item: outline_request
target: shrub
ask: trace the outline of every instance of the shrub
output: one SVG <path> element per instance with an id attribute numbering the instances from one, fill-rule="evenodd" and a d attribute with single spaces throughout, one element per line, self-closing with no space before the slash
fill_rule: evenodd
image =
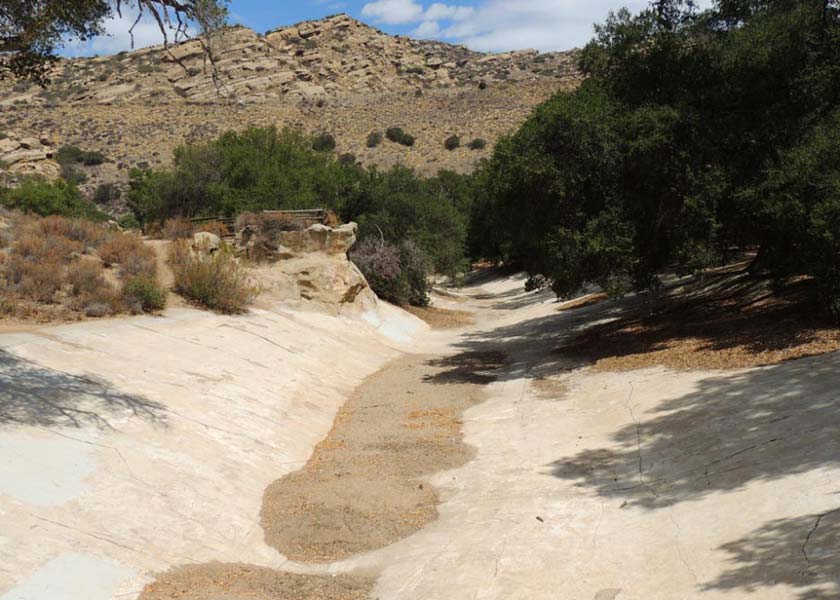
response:
<path id="1" fill-rule="evenodd" d="M 383 137 L 381 133 L 375 131 L 369 133 L 367 138 L 366 143 L 367 148 L 372 148 L 376 147 L 382 143 Z"/>
<path id="2" fill-rule="evenodd" d="M 381 298 L 398 305 L 410 304 L 424 306 L 428 304 L 428 260 L 423 252 L 413 242 L 407 241 L 399 247 L 384 241 L 368 238 L 357 245 L 351 252 L 350 258 L 359 268 L 376 294 Z"/>
<path id="3" fill-rule="evenodd" d="M 444 145 L 447 150 L 453 151 L 461 146 L 461 141 L 458 135 L 452 135 L 446 139 Z"/>
<path id="4" fill-rule="evenodd" d="M 486 148 L 487 144 L 486 140 L 479 138 L 474 138 L 469 144 L 469 148 L 472 150 L 482 150 Z"/>
<path id="5" fill-rule="evenodd" d="M 120 265 L 121 278 L 125 279 L 139 275 L 155 277 L 157 269 L 157 262 L 154 250 L 143 243 L 142 239 L 135 235 L 121 232 L 115 234 L 101 246 L 98 252 L 101 259 L 106 266 Z"/>
<path id="6" fill-rule="evenodd" d="M 17 188 L 4 190 L 0 190 L 0 205 L 28 213 L 35 213 L 42 216 L 53 215 L 59 215 L 73 217 L 83 217 L 94 220 L 103 220 L 106 216 L 99 211 L 93 203 L 84 199 L 76 186 L 73 182 L 58 181 L 51 183 L 39 178 L 27 178 Z"/>
<path id="7" fill-rule="evenodd" d="M 402 128 L 396 127 L 389 127 L 386 132 L 386 137 L 391 141 L 408 147 L 413 146 L 415 142 L 415 138 L 411 135 L 405 132 Z"/>
<path id="8" fill-rule="evenodd" d="M 129 307 L 134 309 L 138 308 L 145 312 L 152 312 L 159 311 L 165 308 L 167 299 L 167 291 L 160 285 L 155 277 L 144 275 L 136 275 L 129 278 L 124 281 L 122 291 L 123 299 Z"/>
<path id="9" fill-rule="evenodd" d="M 103 276 L 103 270 L 101 265 L 97 262 L 86 260 L 72 265 L 68 270 L 66 279 L 71 288 L 71 294 L 78 297 L 93 295 L 101 288 L 108 285 Z"/>
<path id="10" fill-rule="evenodd" d="M 324 152 L 333 151 L 336 147 L 336 141 L 333 135 L 326 133 L 321 133 L 314 137 L 311 145 L 312 149 L 318 152 Z"/>
<path id="11" fill-rule="evenodd" d="M 181 239 L 188 239 L 192 238 L 195 232 L 195 226 L 189 219 L 181 218 L 174 218 L 166 221 L 163 226 L 163 234 L 166 239 L 174 240 Z"/>
<path id="12" fill-rule="evenodd" d="M 55 153 L 55 160 L 64 167 L 76 163 L 80 163 L 86 166 L 92 166 L 99 165 L 105 162 L 105 157 L 101 152 L 95 151 L 85 151 L 75 146 L 63 146 Z"/>
<path id="13" fill-rule="evenodd" d="M 112 183 L 105 183 L 97 186 L 94 195 L 94 202 L 100 205 L 105 204 L 109 204 L 114 201 L 119 199 L 121 196 L 121 191 L 119 187 Z"/>
<path id="14" fill-rule="evenodd" d="M 148 64 L 142 64 L 137 67 L 138 73 L 143 74 L 147 74 L 159 72 L 164 71 L 160 66 Z"/>
<path id="15" fill-rule="evenodd" d="M 63 271 L 60 264 L 52 262 L 19 261 L 18 265 L 14 269 L 19 279 L 18 288 L 19 293 L 25 298 L 42 303 L 54 303 L 55 295 L 61 288 L 63 284 Z"/>
<path id="16" fill-rule="evenodd" d="M 188 254 L 182 265 L 176 265 L 174 269 L 175 279 L 175 290 L 185 298 L 203 307 L 226 314 L 242 313 L 257 295 L 257 289 L 251 285 L 245 272 L 230 251 L 224 250 L 209 255 Z"/>
<path id="17" fill-rule="evenodd" d="M 121 216 L 117 219 L 117 223 L 119 227 L 125 230 L 141 230 L 141 225 L 133 213 L 128 213 Z"/>
<path id="18" fill-rule="evenodd" d="M 223 238 L 231 234 L 228 227 L 223 223 L 219 221 L 211 221 L 207 222 L 203 222 L 195 227 L 196 233 L 203 232 L 211 233 L 220 237 Z"/>
<path id="19" fill-rule="evenodd" d="M 55 215 L 51 215 L 37 221 L 28 227 L 29 231 L 38 232 L 48 238 L 62 237 L 72 241 L 81 243 L 83 246 L 82 250 L 99 247 L 108 237 L 108 231 L 101 225 L 82 218 L 68 218 Z"/>
<path id="20" fill-rule="evenodd" d="M 61 177 L 67 182 L 76 185 L 86 182 L 88 178 L 87 174 L 77 169 L 74 166 L 67 164 L 61 166 Z"/>
<path id="21" fill-rule="evenodd" d="M 103 164 L 105 161 L 105 156 L 100 152 L 94 151 L 89 152 L 83 152 L 79 161 L 86 166 L 94 166 Z"/>
<path id="22" fill-rule="evenodd" d="M 407 240 L 399 247 L 401 269 L 408 283 L 409 293 L 408 302 L 416 306 L 427 306 L 429 302 L 429 280 L 430 260 L 420 247 L 411 240 Z"/>

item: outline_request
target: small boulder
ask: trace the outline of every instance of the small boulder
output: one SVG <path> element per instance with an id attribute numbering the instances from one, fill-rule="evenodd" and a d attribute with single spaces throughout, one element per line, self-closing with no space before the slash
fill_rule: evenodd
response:
<path id="1" fill-rule="evenodd" d="M 222 241 L 220 237 L 212 233 L 206 232 L 198 232 L 193 237 L 192 249 L 199 254 L 210 255 L 220 250 L 221 249 Z"/>

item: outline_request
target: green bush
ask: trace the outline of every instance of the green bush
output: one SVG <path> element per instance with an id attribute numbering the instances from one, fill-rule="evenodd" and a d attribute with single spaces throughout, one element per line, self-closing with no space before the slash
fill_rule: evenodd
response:
<path id="1" fill-rule="evenodd" d="M 0 206 L 45 216 L 50 215 L 57 215 L 71 217 L 83 217 L 94 220 L 103 220 L 106 216 L 98 210 L 93 203 L 83 198 L 76 185 L 72 182 L 66 182 L 61 180 L 51 183 L 39 178 L 30 178 L 25 180 L 16 188 L 4 189 L 0 188 Z"/>
<path id="2" fill-rule="evenodd" d="M 312 144 L 312 149 L 318 152 L 328 152 L 333 151 L 336 147 L 336 141 L 333 135 L 326 133 L 322 133 L 314 137 Z"/>
<path id="3" fill-rule="evenodd" d="M 366 142 L 366 148 L 372 148 L 376 147 L 382 143 L 383 139 L 383 135 L 379 132 L 369 132 Z"/>
<path id="4" fill-rule="evenodd" d="M 124 230 L 139 230 L 143 227 L 139 222 L 136 217 L 133 213 L 128 213 L 120 216 L 117 220 L 117 224 Z"/>
<path id="5" fill-rule="evenodd" d="M 411 135 L 407 133 L 402 129 L 398 127 L 391 127 L 386 130 L 386 136 L 390 141 L 409 147 L 413 146 L 415 142 L 415 138 Z"/>
<path id="6" fill-rule="evenodd" d="M 138 275 L 129 278 L 124 281 L 122 289 L 123 298 L 128 306 L 137 306 L 144 312 L 155 312 L 165 309 L 167 298 L 167 292 L 158 282 L 156 278 L 144 275 Z"/>
<path id="7" fill-rule="evenodd" d="M 239 133 L 227 133 L 217 140 L 180 148 L 176 151 L 175 165 L 172 171 L 132 171 L 130 179 L 129 206 L 142 225 L 155 229 L 171 218 L 233 216 L 270 210 L 320 207 L 332 210 L 345 222 L 355 221 L 360 224 L 360 239 L 379 235 L 380 228 L 389 242 L 398 246 L 408 239 L 414 240 L 430 258 L 433 270 L 450 276 L 460 271 L 468 264 L 464 257 L 472 194 L 471 177 L 444 171 L 432 178 L 423 178 L 410 169 L 398 166 L 387 171 L 359 166 L 352 156 L 313 151 L 311 139 L 294 130 L 252 129 Z"/>
<path id="8" fill-rule="evenodd" d="M 86 166 L 92 166 L 99 165 L 105 162 L 105 157 L 101 152 L 95 151 L 85 151 L 75 146 L 63 146 L 56 152 L 55 159 L 60 165 L 65 166 L 81 163 Z"/>
<path id="9" fill-rule="evenodd" d="M 471 140 L 468 146 L 471 150 L 482 150 L 486 148 L 487 144 L 486 140 L 480 138 L 476 138 Z"/>
<path id="10" fill-rule="evenodd" d="M 112 183 L 104 183 L 99 185 L 98 185 L 94 193 L 94 202 L 100 205 L 105 204 L 109 204 L 114 201 L 119 199 L 121 196 L 121 191 L 119 187 Z"/>
<path id="11" fill-rule="evenodd" d="M 613 293 L 655 285 L 659 271 L 689 272 L 719 263 L 738 253 L 756 251 L 751 270 L 778 277 L 812 275 L 822 292 L 826 308 L 840 312 L 840 171 L 840 113 L 836 105 L 840 79 L 840 15 L 835 2 L 808 0 L 793 2 L 725 0 L 702 12 L 692 2 L 661 0 L 635 15 L 626 10 L 613 13 L 582 52 L 580 64 L 585 81 L 576 91 L 560 92 L 538 107 L 514 135 L 502 139 L 476 175 L 470 237 L 472 254 L 523 264 L 533 276 L 544 276 L 559 295 L 568 294 L 590 281 Z"/>
<path id="12" fill-rule="evenodd" d="M 461 142 L 460 137 L 456 135 L 452 135 L 445 140 L 444 145 L 445 148 L 450 151 L 453 151 L 457 149 L 461 146 Z"/>

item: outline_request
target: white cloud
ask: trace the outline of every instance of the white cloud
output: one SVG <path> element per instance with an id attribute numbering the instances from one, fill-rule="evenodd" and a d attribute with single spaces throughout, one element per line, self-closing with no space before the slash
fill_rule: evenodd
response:
<path id="1" fill-rule="evenodd" d="M 365 4 L 362 10 L 362 15 L 374 19 L 375 21 L 387 24 L 405 24 L 417 22 L 421 20 L 424 11 L 423 6 L 412 0 L 377 0 L 377 1 Z"/>
<path id="2" fill-rule="evenodd" d="M 427 21 L 449 20 L 458 21 L 462 21 L 473 16 L 475 9 L 469 6 L 460 6 L 448 5 L 441 3 L 434 3 L 425 11 L 424 18 Z"/>
<path id="3" fill-rule="evenodd" d="M 441 32 L 441 28 L 437 21 L 423 21 L 417 28 L 413 30 L 412 35 L 421 39 L 437 37 Z"/>
<path id="4" fill-rule="evenodd" d="M 603 22 L 610 12 L 626 6 L 634 13 L 648 7 L 649 0 L 483 0 L 475 7 L 437 2 L 427 5 L 417 0 L 378 0 L 364 5 L 362 14 L 388 24 L 418 24 L 412 34 L 419 37 L 436 37 L 464 44 L 476 50 L 485 51 L 503 51 L 527 48 L 534 48 L 544 51 L 561 50 L 584 46 L 594 35 L 593 24 Z M 713 0 L 699 0 L 701 8 L 708 8 Z"/>
<path id="5" fill-rule="evenodd" d="M 82 42 L 75 40 L 66 43 L 63 54 L 70 56 L 81 56 L 114 54 L 121 51 L 131 49 L 131 35 L 129 31 L 136 20 L 137 14 L 130 14 L 124 10 L 122 17 L 115 15 L 104 22 L 105 35 L 97 37 L 87 42 Z M 143 18 L 134 28 L 133 32 L 135 49 L 161 44 L 165 41 L 156 21 L 150 18 Z M 174 41 L 175 32 L 171 29 L 168 33 L 170 43 Z"/>

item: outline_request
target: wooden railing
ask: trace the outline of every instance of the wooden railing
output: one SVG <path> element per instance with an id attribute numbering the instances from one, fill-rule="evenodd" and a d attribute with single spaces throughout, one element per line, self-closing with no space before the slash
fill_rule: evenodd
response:
<path id="1" fill-rule="evenodd" d="M 292 228 L 305 229 L 315 224 L 324 223 L 328 212 L 324 209 L 304 209 L 302 210 L 281 210 L 263 211 L 263 214 L 282 216 L 286 218 Z M 197 226 L 207 223 L 216 222 L 223 224 L 230 233 L 228 237 L 234 238 L 239 232 L 236 229 L 237 217 L 220 217 L 207 217 L 190 219 L 192 223 Z"/>

